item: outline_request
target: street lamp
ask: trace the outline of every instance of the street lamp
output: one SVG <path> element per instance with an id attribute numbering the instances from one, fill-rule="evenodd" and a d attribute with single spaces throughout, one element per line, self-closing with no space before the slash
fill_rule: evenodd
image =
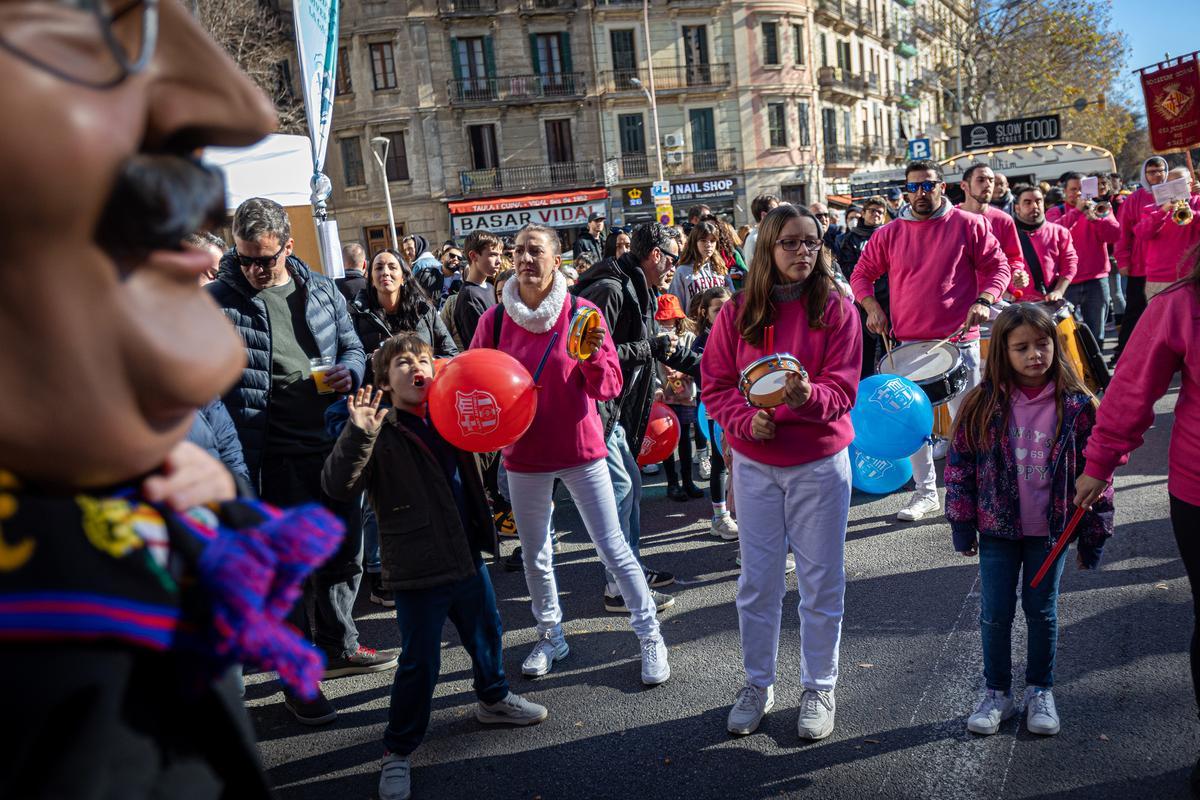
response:
<path id="1" fill-rule="evenodd" d="M 393 248 L 399 249 L 395 220 L 390 195 L 390 187 L 386 170 L 386 160 L 390 144 L 390 138 L 383 136 L 376 136 L 371 139 L 372 153 L 381 171 L 391 237 L 391 244 Z"/>
<path id="2" fill-rule="evenodd" d="M 640 89 L 647 98 L 650 105 L 652 115 L 658 172 L 658 179 L 661 183 L 664 179 L 664 170 L 661 149 L 661 143 L 659 129 L 659 121 L 656 102 L 654 95 L 651 90 L 646 87 L 640 79 L 634 77 L 629 80 L 634 87 Z"/>

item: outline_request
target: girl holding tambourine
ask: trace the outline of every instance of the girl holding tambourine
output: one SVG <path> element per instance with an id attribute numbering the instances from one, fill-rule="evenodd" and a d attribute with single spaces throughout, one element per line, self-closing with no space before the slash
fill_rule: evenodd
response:
<path id="1" fill-rule="evenodd" d="M 741 571 L 737 599 L 746 682 L 729 714 L 727 730 L 736 734 L 751 734 L 774 703 L 773 687 L 785 589 L 785 557 L 789 550 L 795 553 L 800 600 L 802 687 L 798 732 L 803 739 L 822 739 L 832 732 L 845 581 L 844 546 L 851 490 L 851 469 L 847 449 L 854 436 L 849 414 L 855 399 L 861 364 L 861 325 L 852 301 L 837 288 L 829 252 L 821 247 L 825 230 L 809 210 L 787 204 L 771 211 L 762 222 L 745 287 L 719 313 L 702 357 L 702 396 L 709 415 L 720 424 L 734 453 L 733 484 L 739 507 Z M 771 394 L 757 393 L 742 372 L 759 374 L 771 372 L 762 383 L 779 387 Z"/>

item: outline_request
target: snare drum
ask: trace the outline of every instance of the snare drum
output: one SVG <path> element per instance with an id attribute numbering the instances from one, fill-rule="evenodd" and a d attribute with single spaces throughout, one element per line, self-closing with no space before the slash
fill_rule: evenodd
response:
<path id="1" fill-rule="evenodd" d="M 909 379 L 922 388 L 934 406 L 943 405 L 966 389 L 968 378 L 968 370 L 955 344 L 932 341 L 916 341 L 897 346 L 881 359 L 878 373 L 898 375 Z"/>
<path id="2" fill-rule="evenodd" d="M 573 316 L 568 331 L 566 346 L 568 354 L 577 360 L 586 360 L 593 354 L 593 347 L 586 342 L 586 338 L 589 333 L 600 325 L 600 314 L 596 309 L 587 307 L 580 307 Z"/>
<path id="3" fill-rule="evenodd" d="M 750 405 L 759 408 L 774 408 L 783 404 L 784 384 L 789 374 L 796 374 L 807 378 L 807 372 L 794 355 L 783 353 L 763 357 L 751 363 L 741 373 L 739 381 L 739 389 Z"/>

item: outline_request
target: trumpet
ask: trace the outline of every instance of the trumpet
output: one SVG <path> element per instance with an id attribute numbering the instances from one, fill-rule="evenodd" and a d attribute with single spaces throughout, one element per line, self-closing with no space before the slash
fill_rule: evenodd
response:
<path id="1" fill-rule="evenodd" d="M 1174 205 L 1171 216 L 1172 220 L 1176 225 L 1183 226 L 1191 224 L 1194 218 L 1194 214 L 1187 200 L 1178 200 Z"/>

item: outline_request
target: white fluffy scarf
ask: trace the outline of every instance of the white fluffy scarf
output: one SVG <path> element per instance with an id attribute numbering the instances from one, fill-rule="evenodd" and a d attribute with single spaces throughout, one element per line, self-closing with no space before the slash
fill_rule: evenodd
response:
<path id="1" fill-rule="evenodd" d="M 551 289 L 549 293 L 536 309 L 530 309 L 522 300 L 519 293 L 518 281 L 515 277 L 507 282 L 503 289 L 503 303 L 505 312 L 517 324 L 531 333 L 539 334 L 547 332 L 554 326 L 560 315 L 566 298 L 567 290 L 565 278 L 559 271 L 555 270 Z"/>

